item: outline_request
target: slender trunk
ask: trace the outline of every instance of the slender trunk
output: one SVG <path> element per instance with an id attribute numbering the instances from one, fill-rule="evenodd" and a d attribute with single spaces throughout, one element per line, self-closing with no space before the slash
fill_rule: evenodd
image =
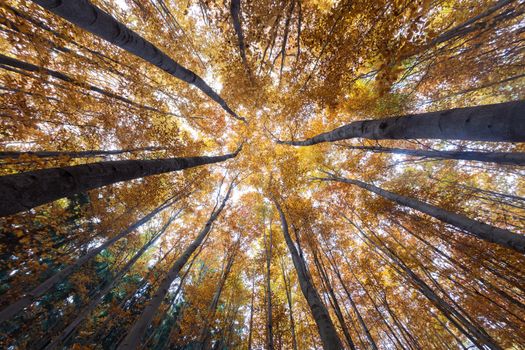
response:
<path id="1" fill-rule="evenodd" d="M 347 148 L 352 149 L 375 152 L 376 153 L 387 153 L 402 154 L 412 156 L 428 158 L 467 160 L 485 162 L 489 162 L 501 164 L 520 165 L 525 165 L 525 152 L 489 152 L 467 151 L 448 151 L 426 150 L 416 150 L 397 148 L 380 147 L 370 146 L 350 146 Z"/>
<path id="2" fill-rule="evenodd" d="M 241 22 L 240 14 L 241 0 L 231 0 L 230 7 L 230 11 L 234 28 L 236 33 L 239 49 L 240 54 L 242 61 L 247 73 L 251 77 L 251 71 L 248 64 L 246 56 L 244 37 Z"/>
<path id="3" fill-rule="evenodd" d="M 66 267 L 34 288 L 19 299 L 3 309 L 0 313 L 0 324 L 12 317 L 34 302 L 57 284 L 62 282 L 72 273 L 77 269 L 117 241 L 126 236 L 150 220 L 161 211 L 171 206 L 177 200 L 172 197 L 139 220 L 112 238 L 106 241 L 98 247 L 91 250 L 86 254 L 81 257 L 74 263 Z"/>
<path id="4" fill-rule="evenodd" d="M 297 342 L 295 328 L 295 322 L 293 313 L 291 289 L 290 283 L 287 275 L 285 269 L 283 261 L 281 257 L 281 265 L 283 280 L 284 282 L 287 301 L 289 311 L 290 327 L 292 338 L 292 346 L 293 350 L 298 350 L 297 346 Z"/>
<path id="5" fill-rule="evenodd" d="M 265 249 L 266 261 L 266 287 L 267 309 L 266 327 L 267 329 L 267 350 L 273 350 L 274 348 L 273 334 L 272 311 L 272 301 L 271 278 L 271 267 L 272 245 L 272 224 L 270 219 L 269 238 L 267 238 L 264 219 L 263 220 L 263 231 Z"/>
<path id="6" fill-rule="evenodd" d="M 278 202 L 274 199 L 272 199 L 279 213 L 284 237 L 291 255 L 298 277 L 301 290 L 306 299 L 317 326 L 324 350 L 340 350 L 344 348 L 338 335 L 334 325 L 325 306 L 322 302 L 316 289 L 307 271 L 305 263 L 300 257 L 294 244 L 290 236 L 288 225 L 284 212 Z"/>
<path id="7" fill-rule="evenodd" d="M 126 336 L 116 349 L 123 350 L 136 349 L 140 347 L 142 340 L 147 329 L 169 290 L 169 288 L 173 282 L 178 276 L 180 271 L 193 253 L 197 250 L 211 230 L 212 225 L 224 208 L 234 186 L 233 180 L 220 206 L 212 212 L 208 220 L 193 242 L 189 245 L 179 258 L 175 261 L 171 268 L 144 309 L 139 317 L 128 331 Z"/>
<path id="8" fill-rule="evenodd" d="M 255 271 L 253 271 L 252 285 L 252 289 L 250 307 L 249 331 L 247 350 L 251 350 L 252 343 L 253 325 L 254 302 L 255 292 Z M 293 349 L 296 350 L 298 349 Z"/>
<path id="9" fill-rule="evenodd" d="M 19 158 L 22 156 L 26 156 L 42 158 L 49 158 L 56 157 L 65 156 L 69 158 L 88 158 L 101 156 L 118 155 L 126 153 L 154 151 L 167 150 L 167 148 L 161 147 L 141 147 L 143 148 L 138 148 L 119 150 L 97 150 L 75 151 L 8 151 L 0 152 L 0 159 L 11 158 Z"/>
<path id="10" fill-rule="evenodd" d="M 453 109 L 434 112 L 392 117 L 373 120 L 356 121 L 302 141 L 277 141 L 277 143 L 298 146 L 307 146 L 325 142 L 331 142 L 356 138 L 363 138 L 376 140 L 387 139 L 431 139 L 454 140 L 489 141 L 498 142 L 525 142 L 525 100 L 504 103 Z"/>
<path id="11" fill-rule="evenodd" d="M 87 306 L 82 309 L 78 315 L 61 333 L 58 337 L 45 347 L 45 350 L 49 350 L 54 349 L 65 341 L 70 337 L 85 318 L 94 311 L 99 304 L 103 299 L 115 286 L 145 252 L 162 236 L 169 226 L 182 210 L 180 210 L 168 220 L 154 237 L 153 237 L 140 249 L 135 254 L 117 274 L 113 278 L 110 283 L 95 295 Z"/>
<path id="12" fill-rule="evenodd" d="M 210 156 L 145 160 L 130 160 L 108 161 L 65 167 L 45 169 L 11 175 L 0 176 L 0 192 L 2 196 L 0 200 L 0 217 L 15 214 L 64 197 L 123 181 L 190 168 L 206 164 L 221 162 L 236 156 L 240 150 L 240 148 L 233 153 L 219 156 Z"/>
<path id="13" fill-rule="evenodd" d="M 364 321 L 361 314 L 358 309 L 356 304 L 353 299 L 351 293 L 344 282 L 339 269 L 336 263 L 329 258 L 328 257 L 329 262 L 346 294 L 348 298 L 351 305 L 352 309 L 356 315 L 359 323 L 364 331 L 370 346 L 374 350 L 378 349 L 376 344 L 370 333 L 369 329 Z M 332 251 L 329 251 L 330 256 Z"/>
<path id="14" fill-rule="evenodd" d="M 466 318 L 432 290 L 428 284 L 424 281 L 402 261 L 396 253 L 391 249 L 375 234 L 373 234 L 375 238 L 381 241 L 381 245 L 375 242 L 369 237 L 361 229 L 351 222 L 360 232 L 366 240 L 383 253 L 392 261 L 394 269 L 403 277 L 403 272 L 410 282 L 433 304 L 466 336 L 477 346 L 482 349 L 486 346 L 490 349 L 495 350 L 501 350 L 502 348 L 487 334 L 474 325 Z"/>
<path id="15" fill-rule="evenodd" d="M 471 233 L 475 236 L 489 242 L 498 244 L 503 247 L 509 248 L 521 253 L 525 253 L 525 235 L 521 235 L 508 230 L 492 226 L 469 218 L 463 215 L 454 213 L 448 211 L 410 197 L 403 196 L 380 188 L 370 184 L 357 180 L 340 177 L 330 174 L 330 178 L 323 178 L 324 181 L 336 181 L 355 185 L 395 202 L 401 205 L 406 206 L 424 213 L 444 222 Z"/>
<path id="16" fill-rule="evenodd" d="M 206 350 L 210 348 L 210 327 L 216 312 L 223 289 L 232 267 L 240 241 L 237 241 L 234 245 L 233 249 L 227 256 L 227 262 L 211 302 L 208 309 L 208 312 L 203 329 L 201 330 L 200 341 L 200 350 Z"/>
<path id="17" fill-rule="evenodd" d="M 330 281 L 328 276 L 317 255 L 317 254 L 313 248 L 312 249 L 315 264 L 319 273 L 321 279 L 324 283 L 326 291 L 328 291 L 329 297 L 339 323 L 346 341 L 350 349 L 355 350 L 356 348 L 346 324 L 344 317 L 336 296 L 334 292 Z"/>
<path id="18" fill-rule="evenodd" d="M 156 66 L 171 75 L 183 81 L 196 87 L 213 100 L 221 105 L 224 110 L 237 119 L 245 121 L 244 118 L 237 116 L 220 96 L 199 76 L 190 70 L 184 67 L 172 59 L 151 43 L 112 17 L 104 11 L 95 6 L 88 0 L 65 1 L 51 0 L 32 0 L 36 3 L 57 15 L 76 25 L 142 59 Z"/>
<path id="19" fill-rule="evenodd" d="M 26 62 L 0 54 L 0 65 L 8 66 L 32 72 L 36 72 L 48 75 L 52 77 L 63 81 L 84 89 L 86 89 L 117 100 L 133 106 L 139 108 L 163 114 L 175 115 L 177 114 L 167 113 L 150 106 L 140 104 L 105 89 L 92 85 L 81 82 L 65 74 Z M 16 70 L 18 72 L 22 72 L 17 70 Z"/>

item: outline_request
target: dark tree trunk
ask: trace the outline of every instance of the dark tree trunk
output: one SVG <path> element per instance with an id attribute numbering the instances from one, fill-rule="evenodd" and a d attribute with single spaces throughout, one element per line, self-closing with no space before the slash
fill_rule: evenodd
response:
<path id="1" fill-rule="evenodd" d="M 304 260 L 301 259 L 291 238 L 289 232 L 288 224 L 284 213 L 281 207 L 275 199 L 272 199 L 279 213 L 284 237 L 291 255 L 298 277 L 301 290 L 306 299 L 317 326 L 324 350 L 339 350 L 343 349 L 343 345 L 337 333 L 336 329 L 324 304 L 323 304 L 307 270 Z"/>
<path id="2" fill-rule="evenodd" d="M 511 231 L 492 226 L 469 218 L 463 215 L 454 213 L 448 211 L 410 197 L 403 196 L 380 188 L 375 186 L 358 180 L 339 177 L 331 175 L 332 177 L 321 179 L 327 181 L 336 181 L 355 185 L 402 205 L 415 209 L 439 220 L 471 233 L 475 236 L 489 242 L 498 244 L 503 247 L 509 248 L 521 253 L 525 253 L 525 235 L 518 234 Z"/>
<path id="3" fill-rule="evenodd" d="M 240 148 L 233 153 L 220 156 L 157 159 L 153 160 L 125 160 L 100 162 L 81 165 L 39 170 L 0 177 L 0 192 L 2 196 L 0 200 L 0 216 L 6 216 L 25 211 L 40 205 L 68 196 L 123 181 L 190 168 L 206 164 L 221 162 L 236 156 L 240 150 Z"/>
<path id="4" fill-rule="evenodd" d="M 298 350 L 297 343 L 295 328 L 295 321 L 293 313 L 293 307 L 291 289 L 290 282 L 285 270 L 284 263 L 281 257 L 281 265 L 283 280 L 284 282 L 287 301 L 289 311 L 290 327 L 292 338 L 292 346 L 293 350 Z"/>
<path id="5" fill-rule="evenodd" d="M 208 308 L 208 313 L 205 322 L 205 324 L 201 331 L 200 340 L 200 350 L 206 350 L 210 348 L 210 326 L 212 322 L 216 312 L 222 292 L 224 288 L 227 279 L 231 271 L 235 257 L 239 247 L 240 241 L 241 240 L 237 240 L 231 248 L 231 251 L 227 253 L 226 258 L 227 260 L 226 265 L 222 274 L 211 302 Z"/>
<path id="6" fill-rule="evenodd" d="M 267 239 L 265 224 L 263 219 L 264 240 L 266 260 L 266 288 L 267 310 L 266 320 L 267 336 L 267 350 L 274 350 L 273 331 L 272 304 L 271 276 L 271 267 L 272 245 L 272 223 L 270 219 L 269 236 Z"/>
<path id="7" fill-rule="evenodd" d="M 230 11 L 234 28 L 236 33 L 239 49 L 240 54 L 242 61 L 247 73 L 251 77 L 251 71 L 247 61 L 245 47 L 244 36 L 242 28 L 240 15 L 241 5 L 241 0 L 231 0 L 230 7 Z"/>
<path id="8" fill-rule="evenodd" d="M 0 152 L 0 159 L 12 158 L 16 159 L 22 156 L 29 156 L 41 158 L 48 158 L 64 156 L 71 158 L 88 158 L 102 156 L 118 155 L 126 153 L 154 151 L 168 150 L 168 148 L 162 147 L 141 147 L 143 148 L 138 148 L 119 150 L 97 150 L 75 151 L 6 151 Z"/>
<path id="9" fill-rule="evenodd" d="M 367 241 L 373 246 L 386 255 L 392 262 L 393 268 L 402 276 L 406 276 L 410 282 L 452 322 L 458 330 L 466 336 L 477 346 L 482 349 L 486 347 L 492 350 L 500 350 L 502 349 L 484 330 L 480 329 L 470 321 L 462 314 L 433 291 L 431 287 L 423 280 L 391 249 L 383 242 L 381 241 L 381 245 L 375 242 L 369 237 L 358 227 L 350 221 L 360 232 Z M 381 240 L 377 235 L 373 234 L 376 239 Z"/>
<path id="10" fill-rule="evenodd" d="M 105 89 L 92 85 L 80 82 L 65 74 L 26 62 L 0 54 L 0 65 L 9 66 L 31 72 L 35 72 L 42 73 L 63 81 L 79 87 L 85 89 L 89 90 L 125 103 L 135 107 L 163 114 L 178 115 L 170 113 L 164 112 L 153 107 L 140 104 Z M 20 73 L 22 71 L 16 71 Z"/>
<path id="11" fill-rule="evenodd" d="M 137 56 L 154 65 L 173 76 L 190 84 L 198 88 L 213 100 L 221 105 L 224 110 L 237 119 L 244 120 L 236 114 L 216 92 L 200 77 L 190 70 L 182 66 L 168 56 L 155 46 L 127 27 L 94 5 L 88 0 L 69 0 L 65 1 L 53 0 L 32 0 L 36 3 L 57 15 L 103 39 L 123 49 L 128 52 Z"/>
<path id="12" fill-rule="evenodd" d="M 347 148 L 358 150 L 369 151 L 377 153 L 386 153 L 401 154 L 418 157 L 463 160 L 467 160 L 485 162 L 489 162 L 501 164 L 520 165 L 525 165 L 525 152 L 490 152 L 468 151 L 449 151 L 427 150 L 417 150 L 397 148 L 380 147 L 370 146 L 350 146 Z"/>
<path id="13" fill-rule="evenodd" d="M 255 287 L 255 271 L 253 271 L 252 286 L 250 309 L 249 330 L 248 341 L 247 350 L 251 350 L 253 333 L 253 319 L 254 307 Z M 293 349 L 296 350 L 298 349 Z"/>
<path id="14" fill-rule="evenodd" d="M 363 138 L 376 140 L 387 139 L 427 139 L 460 140 L 506 142 L 525 142 L 525 100 L 497 104 L 453 109 L 434 112 L 385 118 L 374 120 L 355 121 L 351 123 L 302 141 L 277 141 L 277 143 L 298 146 L 307 146 L 325 142 L 331 142 L 355 138 Z"/>
<path id="15" fill-rule="evenodd" d="M 178 277 L 179 273 L 193 253 L 197 250 L 211 230 L 214 222 L 217 218 L 224 208 L 234 186 L 233 180 L 220 206 L 211 213 L 210 217 L 203 228 L 194 240 L 174 263 L 150 300 L 139 317 L 128 331 L 126 336 L 116 349 L 123 350 L 136 349 L 140 347 L 143 338 L 152 320 L 163 301 L 173 281 Z"/>
<path id="16" fill-rule="evenodd" d="M 31 304 L 57 284 L 63 281 L 72 273 L 81 266 L 117 241 L 126 236 L 150 220 L 161 211 L 171 206 L 177 200 L 172 197 L 161 205 L 114 237 L 108 240 L 96 248 L 92 249 L 88 253 L 81 257 L 74 263 L 66 267 L 34 288 L 16 301 L 3 309 L 0 313 L 0 324 L 18 313 Z"/>

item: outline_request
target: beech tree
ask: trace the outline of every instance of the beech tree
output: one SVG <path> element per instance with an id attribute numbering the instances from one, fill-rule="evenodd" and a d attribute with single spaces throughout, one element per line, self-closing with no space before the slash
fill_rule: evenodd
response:
<path id="1" fill-rule="evenodd" d="M 448 349 L 520 349 L 525 342 L 525 140 L 524 39 L 525 4 L 523 0 L 227 0 L 145 0 L 3 0 L 0 11 L 0 348 L 11 349 Z"/>

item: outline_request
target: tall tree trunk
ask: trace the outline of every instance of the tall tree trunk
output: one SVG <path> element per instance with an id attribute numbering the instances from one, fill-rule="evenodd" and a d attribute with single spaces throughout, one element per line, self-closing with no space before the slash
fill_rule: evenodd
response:
<path id="1" fill-rule="evenodd" d="M 331 142 L 356 138 L 363 138 L 376 140 L 387 139 L 431 139 L 454 140 L 489 141 L 498 142 L 525 142 L 525 100 L 504 103 L 453 109 L 434 112 L 392 117 L 373 120 L 356 121 L 327 132 L 320 134 L 302 141 L 285 141 L 277 140 L 277 143 L 298 146 L 307 146 L 325 142 Z"/>
<path id="2" fill-rule="evenodd" d="M 375 186 L 358 180 L 339 177 L 329 173 L 330 178 L 323 178 L 324 181 L 336 181 L 355 185 L 395 202 L 403 206 L 409 207 L 424 213 L 444 222 L 471 233 L 475 236 L 489 242 L 498 244 L 521 253 L 525 253 L 525 235 L 521 235 L 508 230 L 495 227 L 469 218 L 463 215 L 454 213 L 448 211 L 410 197 L 403 196 L 380 188 Z"/>
<path id="3" fill-rule="evenodd" d="M 179 273 L 190 257 L 198 248 L 211 230 L 212 225 L 224 208 L 234 186 L 234 179 L 229 187 L 227 192 L 220 206 L 212 212 L 208 220 L 203 228 L 194 240 L 174 263 L 150 300 L 139 317 L 128 331 L 126 336 L 122 342 L 118 346 L 117 350 L 133 350 L 140 347 L 142 339 L 158 309 L 162 303 L 173 281 L 178 277 Z"/>
<path id="4" fill-rule="evenodd" d="M 313 258 L 321 279 L 324 283 L 326 291 L 328 291 L 330 303 L 331 303 L 342 330 L 347 343 L 350 349 L 355 350 L 356 348 L 351 336 L 348 328 L 338 301 L 334 291 L 332 287 L 331 282 L 315 251 L 312 247 Z"/>
<path id="5" fill-rule="evenodd" d="M 215 315 L 219 302 L 221 294 L 226 282 L 228 276 L 231 271 L 232 266 L 240 244 L 240 240 L 237 240 L 231 248 L 231 251 L 227 253 L 227 260 L 226 265 L 222 274 L 211 302 L 208 308 L 208 313 L 206 318 L 204 327 L 202 328 L 200 338 L 200 350 L 206 350 L 210 348 L 210 341 L 211 341 L 209 332 L 210 326 Z"/>
<path id="6" fill-rule="evenodd" d="M 64 197 L 123 181 L 190 168 L 206 164 L 221 162 L 234 157 L 239 153 L 240 147 L 234 153 L 218 156 L 210 156 L 179 158 L 172 158 L 148 160 L 130 160 L 108 161 L 65 167 L 45 169 L 11 175 L 0 176 L 0 192 L 2 196 L 0 200 L 0 217 L 15 214 L 58 199 Z"/>
<path id="7" fill-rule="evenodd" d="M 302 292 L 306 299 L 317 326 L 324 350 L 342 350 L 343 346 L 328 312 L 325 306 L 322 302 L 316 289 L 307 271 L 305 263 L 300 257 L 294 244 L 290 236 L 288 225 L 285 215 L 279 203 L 274 199 L 272 199 L 279 213 L 284 237 L 291 255 L 294 266 L 297 272 L 299 282 Z"/>
<path id="8" fill-rule="evenodd" d="M 74 263 L 66 267 L 34 288 L 30 291 L 26 293 L 19 299 L 3 309 L 0 313 L 0 324 L 9 319 L 37 300 L 41 296 L 51 289 L 55 285 L 62 282 L 72 273 L 77 269 L 117 241 L 126 236 L 150 220 L 156 215 L 173 204 L 179 199 L 174 196 L 167 200 L 148 214 L 112 238 L 106 241 L 98 247 L 91 250 L 86 254 L 81 257 Z"/>
<path id="9" fill-rule="evenodd" d="M 328 250 L 329 257 L 327 254 L 327 258 L 330 264 L 346 294 L 348 298 L 352 308 L 357 317 L 358 321 L 362 328 L 365 333 L 367 339 L 371 348 L 374 350 L 378 349 L 376 344 L 370 333 L 369 329 L 364 321 L 361 314 L 358 309 L 356 304 L 353 299 L 351 293 L 344 282 L 339 269 L 336 263 L 330 258 L 333 258 L 331 250 Z"/>
<path id="10" fill-rule="evenodd" d="M 54 0 L 32 0 L 36 3 L 57 15 L 76 25 L 140 58 L 154 65 L 173 76 L 183 81 L 196 87 L 216 102 L 220 104 L 224 110 L 237 119 L 245 121 L 244 118 L 238 116 L 214 90 L 199 76 L 190 70 L 184 67 L 172 59 L 151 43 L 112 17 L 104 11 L 95 6 L 88 0 L 68 0 L 64 1 Z"/>
<path id="11" fill-rule="evenodd" d="M 376 239 L 381 241 L 381 245 L 377 243 L 365 234 L 363 230 L 350 221 L 354 227 L 356 227 L 364 238 L 373 246 L 388 257 L 392 262 L 392 267 L 403 277 L 403 272 L 410 282 L 455 325 L 457 329 L 461 331 L 466 336 L 477 346 L 482 349 L 486 347 L 493 350 L 501 350 L 502 348 L 485 332 L 474 325 L 464 316 L 434 292 L 430 286 L 423 280 L 409 267 L 401 259 L 398 255 L 383 242 L 376 234 L 372 233 Z"/>
<path id="12" fill-rule="evenodd" d="M 453 159 L 460 160 L 468 160 L 484 162 L 489 162 L 501 164 L 520 165 L 525 165 L 525 152 L 490 152 L 468 151 L 448 151 L 426 150 L 417 150 L 397 148 L 380 147 L 370 146 L 350 146 L 347 148 L 358 150 L 369 151 L 377 153 L 385 153 L 402 154 L 412 156 L 428 158 Z"/>
<path id="13" fill-rule="evenodd" d="M 157 234 L 156 234 L 140 249 L 134 255 L 126 264 L 113 278 L 107 285 L 94 296 L 89 304 L 81 310 L 77 317 L 62 331 L 60 335 L 45 347 L 45 350 L 49 350 L 54 349 L 65 341 L 74 333 L 76 329 L 86 317 L 93 312 L 103 299 L 115 286 L 145 252 L 162 236 L 169 226 L 183 210 L 181 209 L 166 222 Z"/>
<path id="14" fill-rule="evenodd" d="M 236 33 L 241 59 L 247 73 L 250 77 L 250 80 L 252 77 L 250 68 L 247 61 L 245 47 L 244 36 L 242 28 L 240 15 L 241 5 L 241 0 L 231 0 L 230 7 L 230 12 L 232 19 L 234 29 Z"/>
<path id="15" fill-rule="evenodd" d="M 265 249 L 266 263 L 266 289 L 267 309 L 266 322 L 267 338 L 266 340 L 267 350 L 273 350 L 274 348 L 273 334 L 272 301 L 271 278 L 271 267 L 272 245 L 272 223 L 270 219 L 269 236 L 267 239 L 265 224 L 265 220 L 263 218 L 263 232 Z"/>
<path id="16" fill-rule="evenodd" d="M 293 350 L 298 350 L 297 345 L 297 341 L 295 329 L 295 322 L 293 312 L 291 288 L 289 279 L 286 273 L 283 259 L 281 258 L 281 265 L 283 280 L 284 282 L 287 301 L 289 311 L 290 327 L 292 338 L 292 346 Z"/>
<path id="17" fill-rule="evenodd" d="M 162 147 L 141 147 L 143 148 L 138 148 L 118 150 L 97 150 L 75 151 L 6 151 L 0 152 L 0 159 L 13 158 L 18 158 L 22 156 L 28 156 L 42 158 L 49 158 L 56 157 L 65 156 L 69 158 L 88 158 L 102 156 L 116 155 L 120 155 L 126 153 L 154 151 L 168 150 L 168 148 Z"/>
<path id="18" fill-rule="evenodd" d="M 81 82 L 63 73 L 52 70 L 13 58 L 0 54 L 0 65 L 13 67 L 27 71 L 34 72 L 51 76 L 55 78 L 79 87 L 85 89 L 98 93 L 107 97 L 112 98 L 130 105 L 139 108 L 163 114 L 178 116 L 179 115 L 165 112 L 150 106 L 140 104 L 105 89 L 92 85 Z M 20 73 L 21 71 L 15 70 Z"/>
<path id="19" fill-rule="evenodd" d="M 250 307 L 249 329 L 248 341 L 247 350 L 251 350 L 253 333 L 253 321 L 254 307 L 255 287 L 255 271 L 253 271 L 252 285 L 252 289 Z M 298 349 L 293 349 L 296 350 Z"/>

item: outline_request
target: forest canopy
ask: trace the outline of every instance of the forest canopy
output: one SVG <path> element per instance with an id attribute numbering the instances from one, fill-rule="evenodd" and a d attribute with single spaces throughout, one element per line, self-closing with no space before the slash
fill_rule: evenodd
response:
<path id="1" fill-rule="evenodd" d="M 170 349 L 184 350 L 268 349 L 410 349 L 525 349 L 525 0 L 1 0 L 0 15 L 0 349 Z"/>

